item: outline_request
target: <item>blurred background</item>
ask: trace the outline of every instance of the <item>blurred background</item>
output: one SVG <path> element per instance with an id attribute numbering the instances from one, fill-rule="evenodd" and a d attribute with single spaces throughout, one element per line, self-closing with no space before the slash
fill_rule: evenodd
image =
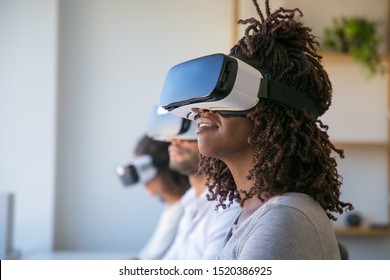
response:
<path id="1" fill-rule="evenodd" d="M 166 0 L 162 1 L 122 0 L 0 0 L 0 193 L 4 196 L 0 200 L 5 206 L 0 209 L 0 229 L 10 228 L 0 235 L 2 244 L 11 244 L 14 258 L 53 258 L 53 252 L 72 252 L 67 258 L 82 258 L 76 252 L 89 252 L 88 258 L 114 258 L 130 256 L 145 245 L 157 222 L 164 203 L 148 196 L 142 186 L 125 189 L 114 172 L 116 166 L 131 159 L 134 147 L 144 132 L 150 108 L 158 103 L 160 91 L 166 74 L 170 67 L 182 61 L 216 52 L 228 53 L 233 44 L 244 34 L 235 23 L 237 19 L 254 15 L 252 0 Z M 336 50 L 324 50 L 324 64 L 333 83 L 334 91 L 333 106 L 321 119 L 331 127 L 329 131 L 337 146 L 345 149 L 346 159 L 340 161 L 340 172 L 344 179 L 342 198 L 355 204 L 354 216 L 342 215 L 335 224 L 338 239 L 347 247 L 351 259 L 390 259 L 389 198 L 389 138 L 388 119 L 390 86 L 388 72 L 368 77 L 364 67 L 349 54 L 342 54 Z M 321 42 L 326 28 L 332 25 L 332 19 L 339 16 L 358 16 L 378 23 L 380 61 L 388 67 L 389 0 L 342 0 L 316 1 L 271 0 L 271 7 L 301 8 L 304 20 Z"/>

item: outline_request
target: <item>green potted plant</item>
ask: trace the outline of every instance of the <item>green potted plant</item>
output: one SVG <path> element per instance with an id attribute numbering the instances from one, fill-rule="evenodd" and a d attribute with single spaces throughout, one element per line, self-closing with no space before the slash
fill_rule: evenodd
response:
<path id="1" fill-rule="evenodd" d="M 381 60 L 381 58 L 378 52 L 378 46 L 381 41 L 376 31 L 377 23 L 361 17 L 349 17 L 349 18 L 342 16 L 333 20 L 331 27 L 325 29 L 323 45 L 326 49 L 351 54 L 354 59 L 364 65 L 368 69 L 368 74 L 373 75 L 385 72 L 384 66 Z"/>

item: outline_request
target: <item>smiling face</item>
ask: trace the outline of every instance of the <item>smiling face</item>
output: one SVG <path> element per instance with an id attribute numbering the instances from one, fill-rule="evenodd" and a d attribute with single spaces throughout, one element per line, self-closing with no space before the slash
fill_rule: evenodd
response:
<path id="1" fill-rule="evenodd" d="M 198 170 L 199 164 L 199 154 L 198 145 L 196 141 L 183 140 L 181 139 L 175 138 L 171 140 L 169 148 L 168 148 L 170 160 L 169 164 L 172 169 L 184 175 L 190 176 L 196 174 Z"/>
<path id="2" fill-rule="evenodd" d="M 252 132 L 253 125 L 249 118 L 243 117 L 222 117 L 218 112 L 199 109 L 200 117 L 197 122 L 198 128 L 197 126 L 198 146 L 199 150 L 203 155 L 220 159 L 221 160 L 228 164 L 230 161 L 239 163 L 239 160 L 243 158 L 247 158 L 252 156 L 252 147 L 248 144 L 248 139 Z"/>

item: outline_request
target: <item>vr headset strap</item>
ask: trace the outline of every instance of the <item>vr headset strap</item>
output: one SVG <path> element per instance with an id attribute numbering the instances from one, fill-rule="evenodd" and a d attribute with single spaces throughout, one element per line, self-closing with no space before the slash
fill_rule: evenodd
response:
<path id="1" fill-rule="evenodd" d="M 295 109 L 300 110 L 306 109 L 308 113 L 312 114 L 317 118 L 319 115 L 319 110 L 311 98 L 304 94 L 291 87 L 270 79 L 264 78 L 261 81 L 259 90 L 258 95 L 259 99 L 262 98 L 266 98 L 271 100 L 279 104 L 290 107 Z"/>

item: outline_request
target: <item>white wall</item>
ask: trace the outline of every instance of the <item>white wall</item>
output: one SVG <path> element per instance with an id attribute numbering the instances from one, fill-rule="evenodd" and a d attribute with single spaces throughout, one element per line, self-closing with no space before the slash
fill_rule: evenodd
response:
<path id="1" fill-rule="evenodd" d="M 55 135 L 56 95 L 57 17 L 57 1 L 47 0 L 0 0 L 0 161 L 0 192 L 11 192 L 15 194 L 14 245 L 25 253 L 37 250 L 51 250 L 53 238 L 53 216 L 55 168 L 55 148 L 56 144 Z"/>

